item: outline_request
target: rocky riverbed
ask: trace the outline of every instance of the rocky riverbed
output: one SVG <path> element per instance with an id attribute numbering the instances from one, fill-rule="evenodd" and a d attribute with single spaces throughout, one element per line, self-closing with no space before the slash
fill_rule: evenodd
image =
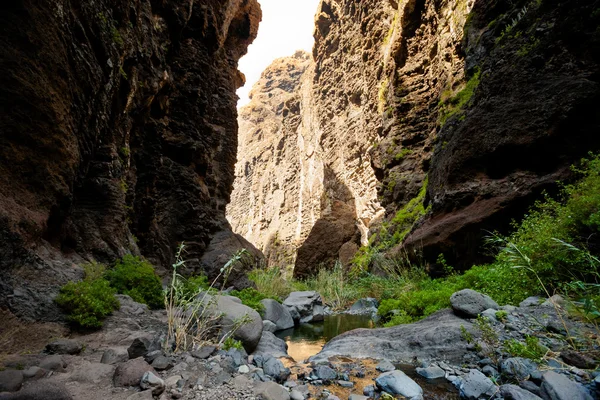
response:
<path id="1" fill-rule="evenodd" d="M 120 296 L 121 308 L 107 320 L 103 329 L 93 333 L 51 340 L 41 353 L 15 354 L 3 359 L 0 375 L 0 399 L 36 399 L 51 400 L 84 399 L 146 400 L 157 399 L 248 399 L 285 400 L 315 399 L 346 400 L 403 398 L 414 399 L 452 399 L 583 400 L 597 398 L 600 385 L 596 352 L 569 349 L 569 341 L 588 339 L 588 343 L 578 342 L 577 349 L 593 349 L 597 337 L 592 327 L 569 318 L 564 311 L 564 301 L 558 297 L 549 299 L 529 298 L 518 307 L 500 306 L 487 297 L 471 290 L 464 290 L 451 296 L 452 309 L 443 310 L 419 322 L 390 328 L 353 330 L 333 338 L 321 351 L 305 363 L 296 362 L 288 356 L 286 343 L 271 333 L 298 323 L 319 320 L 329 311 L 315 292 L 295 292 L 282 304 L 265 299 L 264 321 L 239 337 L 246 348 L 224 350 L 207 344 L 176 354 L 165 350 L 166 315 L 164 311 L 153 311 L 125 296 Z M 524 342 L 534 336 L 542 353 L 536 361 L 509 353 L 507 343 Z M 227 301 L 219 302 L 225 308 L 234 304 L 244 309 L 234 298 L 226 297 Z M 259 341 L 254 345 L 250 344 L 258 335 Z"/>

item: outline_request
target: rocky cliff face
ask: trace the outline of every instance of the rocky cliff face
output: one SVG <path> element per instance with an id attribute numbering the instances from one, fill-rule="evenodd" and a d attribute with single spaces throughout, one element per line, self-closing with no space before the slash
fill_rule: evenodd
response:
<path id="1" fill-rule="evenodd" d="M 160 268 L 170 266 L 177 243 L 184 241 L 188 244 L 188 272 L 203 270 L 212 275 L 231 251 L 251 245 L 232 233 L 223 213 L 233 185 L 237 138 L 235 90 L 245 78 L 237 71 L 237 62 L 255 36 L 261 14 L 256 0 L 213 1 L 141 0 L 127 2 L 103 1 L 19 1 L 0 6 L 1 57 L 0 132 L 0 303 L 23 317 L 52 319 L 59 316 L 50 301 L 58 286 L 81 274 L 76 265 L 86 260 L 110 261 L 128 252 L 144 255 Z"/>
<path id="2" fill-rule="evenodd" d="M 550 0 L 512 2 L 468 0 L 428 1 L 323 0 L 317 12 L 312 66 L 305 67 L 302 77 L 286 90 L 286 101 L 277 100 L 280 108 L 258 96 L 253 109 L 262 109 L 259 103 L 281 115 L 273 120 L 266 114 L 253 122 L 252 157 L 246 157 L 246 141 L 241 141 L 238 177 L 251 178 L 255 183 L 245 188 L 237 210 L 254 210 L 243 223 L 234 216 L 237 231 L 253 239 L 264 248 L 283 242 L 287 255 L 299 246 L 296 268 L 299 277 L 316 270 L 319 262 L 328 262 L 354 250 L 374 233 L 372 247 L 393 255 L 408 248 L 417 250 L 432 265 L 441 253 L 449 263 L 461 267 L 483 260 L 480 249 L 485 230 L 506 229 L 511 218 L 518 217 L 544 189 L 552 189 L 556 180 L 569 178 L 569 165 L 600 147 L 598 114 L 595 110 L 599 94 L 598 4 L 588 0 L 568 4 Z M 355 220 L 360 240 L 332 221 Z M 263 149 L 277 149 L 277 142 L 286 148 L 271 165 L 260 161 L 271 155 Z M 312 190 L 305 194 L 297 188 L 309 180 Z M 242 114 L 242 124 L 252 118 L 252 108 Z M 272 89 L 264 83 L 257 91 L 268 95 Z M 384 219 L 377 218 L 380 203 L 386 210 Z M 282 207 L 269 208 L 274 195 Z M 307 219 L 304 205 L 313 204 Z M 275 70 L 267 80 L 278 82 Z M 333 218 L 332 205 L 337 205 L 338 215 Z M 307 163 L 316 167 L 312 170 L 299 166 Z M 267 124 L 271 133 L 262 133 Z"/>

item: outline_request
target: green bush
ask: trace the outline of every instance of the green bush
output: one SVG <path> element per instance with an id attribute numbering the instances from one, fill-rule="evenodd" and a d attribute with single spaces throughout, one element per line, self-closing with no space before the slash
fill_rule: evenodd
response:
<path id="1" fill-rule="evenodd" d="M 110 287 L 109 282 L 104 279 L 96 279 L 94 280 L 86 280 L 78 282 L 70 282 L 61 288 L 60 292 L 55 300 L 57 304 L 67 312 L 68 316 L 68 320 L 78 328 L 101 328 L 103 319 L 113 311 L 119 308 L 119 303 L 115 296 L 116 290 Z"/>
<path id="2" fill-rule="evenodd" d="M 539 339 L 534 336 L 527 336 L 525 343 L 520 342 L 514 339 L 507 340 L 504 344 L 505 350 L 514 357 L 522 357 L 531 359 L 539 362 L 544 357 L 547 352 L 546 348 L 539 344 Z"/>
<path id="3" fill-rule="evenodd" d="M 263 312 L 264 306 L 259 302 L 262 300 L 268 298 L 268 297 L 253 288 L 248 288 L 241 290 L 233 290 L 230 295 L 237 297 L 241 300 L 243 304 L 261 313 Z"/>
<path id="4" fill-rule="evenodd" d="M 209 290 L 210 286 L 207 276 L 203 275 L 196 275 L 198 276 L 193 276 L 186 279 L 181 279 L 181 289 L 183 298 L 187 299 L 191 299 L 195 297 L 200 291 L 205 291 Z"/>
<path id="5" fill-rule="evenodd" d="M 105 275 L 111 286 L 115 288 L 119 293 L 128 295 L 135 301 L 146 304 L 153 309 L 157 309 L 164 306 L 164 300 L 161 282 L 150 263 L 135 256 L 127 255 L 118 261 L 114 268 L 108 271 Z"/>

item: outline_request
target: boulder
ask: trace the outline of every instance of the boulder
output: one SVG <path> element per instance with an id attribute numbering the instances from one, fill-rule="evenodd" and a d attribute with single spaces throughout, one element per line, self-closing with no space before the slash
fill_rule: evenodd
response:
<path id="1" fill-rule="evenodd" d="M 146 372 L 142 377 L 139 384 L 142 390 L 151 390 L 153 395 L 157 396 L 161 394 L 165 389 L 165 382 L 160 378 L 151 372 Z"/>
<path id="2" fill-rule="evenodd" d="M 348 312 L 351 314 L 373 314 L 377 312 L 378 306 L 378 301 L 374 298 L 364 298 L 356 301 L 350 308 Z"/>
<path id="3" fill-rule="evenodd" d="M 380 374 L 375 380 L 376 384 L 381 390 L 393 395 L 399 394 L 411 400 L 418 400 L 423 398 L 423 390 L 417 383 L 401 371 L 397 370 Z"/>
<path id="4" fill-rule="evenodd" d="M 322 321 L 324 317 L 324 312 L 321 295 L 314 291 L 301 291 L 297 292 L 292 292 L 284 301 L 283 306 L 287 308 L 295 323 L 305 323 Z"/>
<path id="5" fill-rule="evenodd" d="M 14 392 L 18 391 L 21 387 L 24 379 L 22 371 L 18 370 L 6 370 L 4 371 L 0 371 L 0 392 Z"/>
<path id="6" fill-rule="evenodd" d="M 368 400 L 369 398 L 369 397 L 361 395 L 355 394 L 351 394 L 348 399 L 349 400 Z"/>
<path id="7" fill-rule="evenodd" d="M 283 382 L 291 375 L 290 369 L 285 367 L 279 359 L 269 356 L 263 361 L 262 368 L 265 374 L 273 378 L 278 382 Z"/>
<path id="8" fill-rule="evenodd" d="M 488 309 L 498 310 L 499 306 L 495 301 L 488 296 L 470 289 L 464 289 L 453 294 L 450 299 L 452 308 L 458 315 L 473 318 L 477 317 L 482 312 Z"/>
<path id="9" fill-rule="evenodd" d="M 115 368 L 113 365 L 98 363 L 86 362 L 78 364 L 70 379 L 75 382 L 86 383 L 93 383 L 98 384 L 104 381 L 109 385 L 110 379 L 114 374 Z"/>
<path id="10" fill-rule="evenodd" d="M 115 364 L 127 361 L 129 359 L 129 355 L 127 349 L 122 347 L 118 347 L 114 348 L 110 348 L 104 351 L 101 359 L 101 363 L 108 364 Z"/>
<path id="11" fill-rule="evenodd" d="M 563 361 L 567 364 L 583 369 L 595 369 L 598 364 L 597 360 L 586 354 L 580 352 L 569 350 L 561 351 L 560 356 Z"/>
<path id="12" fill-rule="evenodd" d="M 500 386 L 500 392 L 505 400 L 542 400 L 540 397 L 518 386 L 510 384 Z"/>
<path id="13" fill-rule="evenodd" d="M 253 354 L 257 354 L 270 355 L 277 358 L 284 357 L 288 356 L 287 350 L 288 346 L 284 340 L 278 338 L 272 333 L 267 331 L 263 331 L 261 338 Z"/>
<path id="14" fill-rule="evenodd" d="M 277 328 L 276 324 L 269 320 L 263 320 L 263 332 L 265 331 L 273 333 L 277 331 Z"/>
<path id="15" fill-rule="evenodd" d="M 18 392 L 5 394 L 0 392 L 0 400 L 74 400 L 64 384 L 57 382 L 45 379 L 33 382 L 23 389 Z"/>
<path id="16" fill-rule="evenodd" d="M 83 350 L 84 346 L 79 342 L 74 340 L 66 339 L 60 339 L 50 343 L 46 345 L 45 351 L 50 354 L 74 355 L 78 354 Z"/>
<path id="17" fill-rule="evenodd" d="M 330 367 L 325 365 L 319 365 L 314 368 L 313 373 L 315 377 L 326 382 L 335 380 L 339 377 L 336 371 Z"/>
<path id="18" fill-rule="evenodd" d="M 382 372 L 387 372 L 395 370 L 396 368 L 392 363 L 387 360 L 384 360 L 377 364 L 376 369 L 377 371 Z"/>
<path id="19" fill-rule="evenodd" d="M 160 350 L 161 346 L 159 341 L 147 336 L 134 339 L 134 340 L 127 350 L 130 359 L 135 359 L 139 357 L 144 357 L 149 353 L 153 351 Z"/>
<path id="20" fill-rule="evenodd" d="M 287 308 L 282 305 L 278 302 L 272 299 L 264 299 L 260 301 L 264 307 L 263 318 L 270 321 L 276 325 L 276 330 L 283 330 L 288 329 L 294 327 L 294 321 L 290 313 Z"/>
<path id="21" fill-rule="evenodd" d="M 169 370 L 167 369 L 173 368 L 174 364 L 172 358 L 164 356 L 165 355 L 160 355 L 154 359 L 151 364 L 153 368 L 157 370 L 158 371 Z"/>
<path id="22" fill-rule="evenodd" d="M 464 378 L 460 385 L 459 390 L 462 398 L 469 400 L 479 400 L 481 397 L 490 398 L 497 392 L 497 388 L 491 380 L 478 370 L 471 369 L 468 374 Z"/>
<path id="23" fill-rule="evenodd" d="M 275 382 L 264 382 L 257 385 L 254 390 L 255 394 L 264 400 L 290 400 L 289 391 Z"/>
<path id="24" fill-rule="evenodd" d="M 119 387 L 138 386 L 142 378 L 146 372 L 151 372 L 157 374 L 153 367 L 148 364 L 142 357 L 133 359 L 118 365 L 113 376 L 113 382 L 115 386 Z"/>
<path id="25" fill-rule="evenodd" d="M 592 397 L 581 384 L 578 383 L 571 380 L 564 375 L 551 371 L 547 371 L 542 375 L 541 393 L 543 398 L 549 400 L 592 400 Z"/>
<path id="26" fill-rule="evenodd" d="M 314 362 L 325 361 L 330 357 L 338 355 L 356 358 L 372 358 L 393 360 L 403 362 L 410 362 L 415 357 L 422 359 L 444 359 L 455 364 L 462 364 L 464 356 L 469 353 L 464 343 L 461 331 L 461 325 L 469 332 L 476 332 L 472 323 L 457 316 L 449 308 L 437 312 L 422 320 L 412 324 L 404 324 L 389 328 L 369 329 L 357 329 L 346 332 L 331 339 L 318 354 L 309 359 Z"/>
<path id="27" fill-rule="evenodd" d="M 194 357 L 200 359 L 206 359 L 212 355 L 215 351 L 217 348 L 214 346 L 208 345 L 204 345 L 206 346 L 203 346 L 197 350 L 192 351 L 191 354 Z"/>
<path id="28" fill-rule="evenodd" d="M 61 355 L 53 355 L 44 358 L 40 361 L 39 366 L 40 368 L 51 371 L 60 372 L 64 371 L 67 365 L 67 364 Z"/>

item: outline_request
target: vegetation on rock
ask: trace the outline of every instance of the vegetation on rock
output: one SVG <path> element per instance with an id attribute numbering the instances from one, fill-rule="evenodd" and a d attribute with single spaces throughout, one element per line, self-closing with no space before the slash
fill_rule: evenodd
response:
<path id="1" fill-rule="evenodd" d="M 146 304 L 150 307 L 154 309 L 160 308 L 164 306 L 162 285 L 159 277 L 150 263 L 138 257 L 130 255 L 125 255 L 122 259 L 118 261 L 114 267 L 106 272 L 106 278 L 112 287 L 113 287 L 120 293 L 128 295 L 135 301 Z"/>

